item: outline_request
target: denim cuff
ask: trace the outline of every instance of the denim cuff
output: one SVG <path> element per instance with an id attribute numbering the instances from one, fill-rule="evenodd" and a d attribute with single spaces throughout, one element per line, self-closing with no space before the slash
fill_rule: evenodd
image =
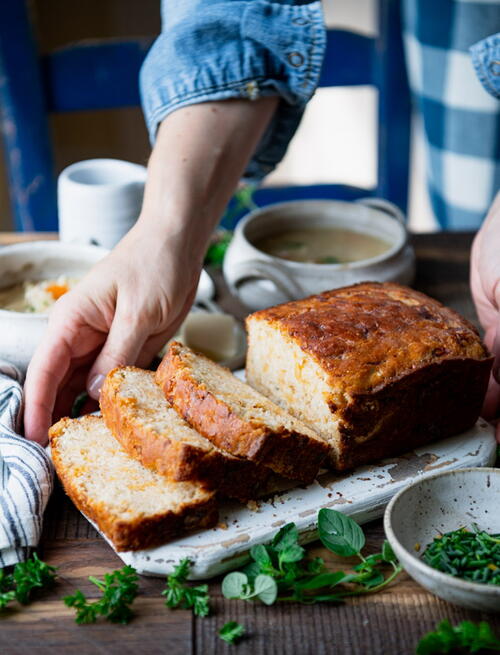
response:
<path id="1" fill-rule="evenodd" d="M 321 3 L 317 1 L 304 4 L 286 4 L 282 2 L 263 0 L 241 1 L 237 0 L 192 2 L 184 0 L 183 11 L 170 20 L 168 14 L 168 3 L 164 5 L 162 34 L 155 42 L 141 69 L 140 84 L 142 103 L 150 138 L 153 144 L 159 123 L 176 109 L 197 103 L 235 98 L 245 98 L 251 101 L 267 96 L 280 96 L 281 100 L 273 118 L 247 168 L 244 178 L 248 181 L 257 182 L 271 171 L 282 158 L 299 123 L 306 104 L 315 91 L 319 78 L 326 42 Z"/>
<path id="2" fill-rule="evenodd" d="M 484 88 L 493 96 L 500 99 L 500 32 L 482 40 L 470 47 L 473 64 L 477 75 Z"/>

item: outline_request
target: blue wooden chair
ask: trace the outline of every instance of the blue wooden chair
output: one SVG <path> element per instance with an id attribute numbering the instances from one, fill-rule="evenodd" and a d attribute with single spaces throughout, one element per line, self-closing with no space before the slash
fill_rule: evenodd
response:
<path id="1" fill-rule="evenodd" d="M 44 57 L 39 57 L 33 37 L 25 0 L 13 0 L 3 5 L 0 23 L 0 111 L 15 224 L 18 230 L 57 231 L 56 181 L 49 127 L 48 113 L 135 106 L 139 104 L 138 79 L 139 70 L 152 39 L 114 40 L 71 44 Z M 369 190 L 340 185 L 262 188 L 255 193 L 255 201 L 260 205 L 292 199 L 315 198 L 333 198 L 349 200 L 372 195 L 387 198 L 406 211 L 408 187 L 410 120 L 410 102 L 401 37 L 399 0 L 379 0 L 379 37 L 371 38 L 343 30 L 328 31 L 328 47 L 319 86 L 374 85 L 378 90 L 378 181 L 376 187 Z"/>

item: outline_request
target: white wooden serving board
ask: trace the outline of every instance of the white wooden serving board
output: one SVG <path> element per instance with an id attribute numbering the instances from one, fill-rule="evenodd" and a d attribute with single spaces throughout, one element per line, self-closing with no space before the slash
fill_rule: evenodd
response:
<path id="1" fill-rule="evenodd" d="M 402 456 L 384 460 L 376 464 L 361 467 L 345 475 L 323 473 L 311 486 L 275 493 L 273 497 L 258 501 L 256 509 L 228 501 L 221 504 L 219 527 L 200 531 L 156 548 L 139 551 L 117 553 L 123 562 L 132 566 L 142 575 L 163 576 L 171 572 L 180 559 L 188 557 L 192 561 L 191 579 L 208 578 L 235 568 L 245 561 L 249 550 L 254 544 L 270 542 L 280 526 L 293 521 L 297 526 L 302 544 L 317 539 L 317 511 L 323 507 L 330 507 L 353 517 L 361 524 L 382 516 L 385 507 L 394 494 L 417 478 L 435 472 L 478 466 L 491 466 L 497 453 L 493 427 L 480 418 L 475 426 L 465 433 L 424 447 Z"/>

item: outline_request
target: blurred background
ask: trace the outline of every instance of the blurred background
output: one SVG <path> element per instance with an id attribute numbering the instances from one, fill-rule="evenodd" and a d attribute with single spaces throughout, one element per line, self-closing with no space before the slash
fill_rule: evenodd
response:
<path id="1" fill-rule="evenodd" d="M 342 183 L 368 187 L 374 185 L 376 178 L 376 91 L 370 87 L 338 88 L 320 89 L 308 105 L 304 118 L 283 162 L 265 182 L 271 184 L 291 184 Z M 153 36 L 160 32 L 160 0 L 87 0 L 83 2 L 68 2 L 64 0 L 34 0 L 33 5 L 36 32 L 41 52 L 46 53 L 73 41 L 95 38 Z M 125 109 L 58 114 L 51 117 L 57 172 L 74 161 L 98 157 L 111 157 L 146 164 L 150 147 L 141 111 L 138 107 Z M 425 186 L 425 163 L 419 124 L 414 121 L 413 128 L 409 209 L 409 226 L 412 231 L 429 231 L 437 229 Z M 349 28 L 368 35 L 375 34 L 377 22 L 375 0 L 323 0 L 327 26 Z M 2 148 L 0 140 L 0 230 L 13 229 Z"/>

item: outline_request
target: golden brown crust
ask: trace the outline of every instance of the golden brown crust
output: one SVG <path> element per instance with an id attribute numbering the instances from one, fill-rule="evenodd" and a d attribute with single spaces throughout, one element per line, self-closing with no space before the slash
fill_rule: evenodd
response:
<path id="1" fill-rule="evenodd" d="M 368 392 L 401 378 L 418 368 L 445 360 L 460 358 L 483 360 L 488 359 L 488 354 L 481 342 L 476 328 L 457 313 L 422 293 L 393 283 L 366 282 L 330 291 L 260 311 L 249 316 L 246 321 L 263 320 L 273 325 L 315 359 L 332 380 L 337 388 L 344 388 L 351 394 Z"/>
<path id="2" fill-rule="evenodd" d="M 215 493 L 206 498 L 191 502 L 179 507 L 177 512 L 167 512 L 130 521 L 125 521 L 120 517 L 109 512 L 104 503 L 92 500 L 83 494 L 76 487 L 70 473 L 65 467 L 58 448 L 58 440 L 71 423 L 72 419 L 64 418 L 49 429 L 49 437 L 54 465 L 58 476 L 66 492 L 78 509 L 96 524 L 103 533 L 110 539 L 117 551 L 139 550 L 160 545 L 190 530 L 216 526 L 218 519 L 218 514 Z M 99 417 L 87 416 L 86 421 L 99 421 Z"/>
<path id="3" fill-rule="evenodd" d="M 455 312 L 423 294 L 397 284 L 369 282 L 334 290 L 257 312 L 248 317 L 247 322 L 263 320 L 313 358 L 328 377 L 332 392 L 326 397 L 340 442 L 330 456 L 330 464 L 338 470 L 345 470 L 370 461 L 399 454 L 438 439 L 462 432 L 470 428 L 478 418 L 486 390 L 492 363 L 475 327 Z M 270 392 L 278 403 L 285 400 L 277 397 L 278 390 L 260 388 L 262 393 Z"/>
<path id="4" fill-rule="evenodd" d="M 286 477 L 309 483 L 314 479 L 324 458 L 328 452 L 328 446 L 318 439 L 312 439 L 306 435 L 282 427 L 279 431 L 273 431 L 268 426 L 244 420 L 233 412 L 229 405 L 209 391 L 205 385 L 195 380 L 188 365 L 183 359 L 184 346 L 174 341 L 170 346 L 156 373 L 156 380 L 163 390 L 167 399 L 187 422 L 218 447 L 223 449 L 238 457 L 243 457 L 267 466 L 274 471 Z"/>
<path id="5" fill-rule="evenodd" d="M 464 432 L 475 424 L 480 412 L 488 381 L 491 364 L 490 360 L 455 359 L 437 363 L 418 369 L 401 380 L 397 380 L 371 393 L 356 395 L 348 407 L 340 413 L 339 429 L 341 440 L 340 455 L 331 462 L 337 470 L 347 470 L 368 462 L 402 454 L 431 442 Z M 366 441 L 362 438 L 375 430 Z"/>
<path id="6" fill-rule="evenodd" d="M 137 419 L 134 411 L 135 399 L 124 397 L 120 392 L 120 381 L 115 374 L 120 369 L 113 369 L 106 378 L 101 391 L 100 404 L 103 417 L 107 427 L 128 453 L 148 468 L 174 481 L 198 481 L 209 489 L 217 489 L 221 495 L 237 499 L 244 502 L 257 497 L 264 486 L 270 474 L 269 470 L 252 462 L 223 454 L 207 443 L 207 448 L 169 438 L 166 434 L 158 434 L 154 429 L 143 424 Z M 134 367 L 124 367 L 123 371 L 134 370 Z M 154 372 L 147 373 L 154 377 Z"/>

